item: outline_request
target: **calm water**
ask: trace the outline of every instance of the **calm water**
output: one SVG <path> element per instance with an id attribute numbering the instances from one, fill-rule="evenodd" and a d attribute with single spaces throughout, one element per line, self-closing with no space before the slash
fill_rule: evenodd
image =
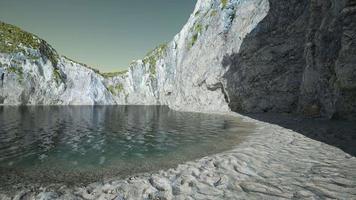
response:
<path id="1" fill-rule="evenodd" d="M 253 130 L 253 125 L 246 123 L 242 123 L 238 119 L 226 116 L 181 112 L 177 112 L 161 106 L 100 106 L 96 107 L 84 106 L 63 107 L 59 106 L 35 106 L 33 107 L 0 107 L 0 187 L 12 186 L 18 184 L 30 184 L 34 183 L 45 184 L 53 183 L 84 184 L 112 177 L 125 177 L 136 173 L 153 171 L 175 166 L 180 163 L 229 149 L 238 144 L 244 136 Z"/>

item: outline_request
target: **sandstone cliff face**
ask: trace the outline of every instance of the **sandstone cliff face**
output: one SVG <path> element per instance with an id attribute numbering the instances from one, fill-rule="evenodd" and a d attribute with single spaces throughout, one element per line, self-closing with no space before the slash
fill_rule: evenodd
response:
<path id="1" fill-rule="evenodd" d="M 178 110 L 209 111 L 226 111 L 230 109 L 239 112 L 297 112 L 313 116 L 354 118 L 356 110 L 356 47 L 355 43 L 356 31 L 356 3 L 352 0 L 290 0 L 286 1 L 268 0 L 198 0 L 195 10 L 182 30 L 167 44 L 162 45 L 148 54 L 144 59 L 133 62 L 127 72 L 108 76 L 97 73 L 83 65 L 58 56 L 57 62 L 52 62 L 51 56 L 46 56 L 43 52 L 56 52 L 51 49 L 47 51 L 31 47 L 16 53 L 0 53 L 0 75 L 2 75 L 0 103 L 7 104 L 142 104 L 146 105 L 163 104 Z"/>

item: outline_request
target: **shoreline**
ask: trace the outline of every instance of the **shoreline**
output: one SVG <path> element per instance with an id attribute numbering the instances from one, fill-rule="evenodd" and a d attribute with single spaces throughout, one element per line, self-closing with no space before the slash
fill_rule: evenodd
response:
<path id="1" fill-rule="evenodd" d="M 264 198 L 279 199 L 331 198 L 342 199 L 351 199 L 356 197 L 356 158 L 335 147 L 308 138 L 298 133 L 276 125 L 260 121 L 232 112 L 221 113 L 209 112 L 209 114 L 228 115 L 240 118 L 242 121 L 251 122 L 256 125 L 255 131 L 247 136 L 243 141 L 231 150 L 197 159 L 167 170 L 161 170 L 156 173 L 147 173 L 139 174 L 126 179 L 114 179 L 90 184 L 85 187 L 76 187 L 72 188 L 62 187 L 42 188 L 38 191 L 19 191 L 14 198 L 37 199 L 152 199 L 158 198 L 165 199 L 256 199 Z M 1 199 L 6 199 L 9 197 L 0 195 Z"/>

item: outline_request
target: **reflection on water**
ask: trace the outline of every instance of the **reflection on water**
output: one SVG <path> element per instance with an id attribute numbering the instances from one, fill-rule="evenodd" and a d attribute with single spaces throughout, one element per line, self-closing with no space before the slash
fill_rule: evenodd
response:
<path id="1" fill-rule="evenodd" d="M 179 163 L 228 149 L 237 144 L 242 136 L 253 129 L 250 124 L 240 122 L 235 118 L 225 116 L 171 111 L 168 107 L 156 106 L 73 106 L 67 107 L 63 106 L 35 106 L 31 107 L 0 107 L 0 187 L 21 183 L 57 183 L 61 182 L 68 183 L 85 183 L 100 180 L 106 177 L 120 176 L 124 177 L 134 173 L 150 171 L 174 166 Z"/>

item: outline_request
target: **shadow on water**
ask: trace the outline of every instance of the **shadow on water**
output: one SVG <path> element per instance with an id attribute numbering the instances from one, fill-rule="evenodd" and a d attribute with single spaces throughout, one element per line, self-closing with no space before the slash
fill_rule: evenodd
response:
<path id="1" fill-rule="evenodd" d="M 302 116 L 290 114 L 272 113 L 264 113 L 260 114 L 243 114 L 257 120 L 269 123 L 276 124 L 280 126 L 285 128 L 290 129 L 303 135 L 307 137 L 342 149 L 345 152 L 353 156 L 356 156 L 356 125 L 355 121 L 333 120 L 324 119 L 320 118 L 307 118 Z"/>

